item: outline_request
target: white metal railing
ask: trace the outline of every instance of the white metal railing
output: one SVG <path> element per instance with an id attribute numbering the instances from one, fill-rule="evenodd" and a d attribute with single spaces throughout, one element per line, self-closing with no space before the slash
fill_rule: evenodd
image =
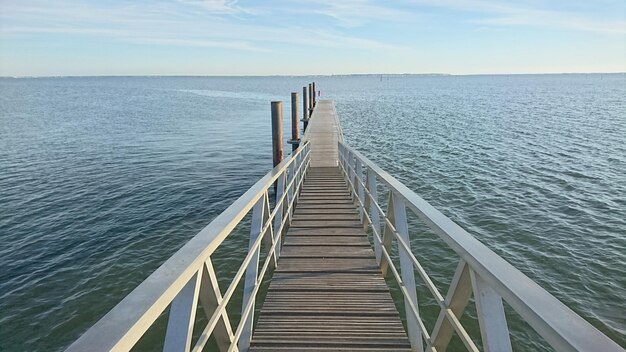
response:
<path id="1" fill-rule="evenodd" d="M 282 233 L 290 223 L 302 184 L 310 163 L 310 143 L 305 143 L 260 180 L 179 250 L 75 342 L 69 346 L 68 351 L 126 351 L 131 349 L 161 314 L 170 306 L 164 345 L 164 351 L 201 351 L 212 335 L 221 351 L 247 351 L 251 340 L 255 299 L 268 268 L 275 266 L 279 256 Z M 248 252 L 226 291 L 222 296 L 211 259 L 213 253 L 251 210 L 252 214 Z M 241 280 L 245 275 L 240 322 L 233 333 L 226 308 Z M 198 301 L 208 321 L 199 338 L 192 340 Z M 275 206 L 270 207 L 268 191 L 276 182 L 277 186 Z M 262 241 L 268 251 L 263 266 L 259 268 Z"/>
<path id="2" fill-rule="evenodd" d="M 470 298 L 474 297 L 484 351 L 512 351 L 505 313 L 502 301 L 506 301 L 519 315 L 553 347 L 559 351 L 624 351 L 622 348 L 509 263 L 488 248 L 405 186 L 355 150 L 339 140 L 339 153 L 340 165 L 360 214 L 365 229 L 371 226 L 375 256 L 384 275 L 390 269 L 403 295 L 408 335 L 413 351 L 445 351 L 454 331 L 469 351 L 480 351 L 459 321 Z M 445 297 L 441 294 L 411 250 L 407 217 L 407 208 L 445 242 L 459 257 L 459 262 Z M 428 331 L 420 317 L 415 272 L 417 273 L 440 307 L 440 312 L 432 331 Z M 388 191 L 387 207 L 384 211 L 379 203 L 378 186 Z M 397 243 L 400 271 L 395 266 L 391 257 L 392 243 L 395 239 Z"/>

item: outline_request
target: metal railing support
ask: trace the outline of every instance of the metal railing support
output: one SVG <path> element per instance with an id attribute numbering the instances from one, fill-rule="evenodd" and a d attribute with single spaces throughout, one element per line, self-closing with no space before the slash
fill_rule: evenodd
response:
<path id="1" fill-rule="evenodd" d="M 449 343 L 455 329 L 453 322 L 458 322 L 458 318 L 462 315 L 472 294 L 472 286 L 469 272 L 469 268 L 466 262 L 461 259 L 455 271 L 442 308 L 435 324 L 431 338 L 433 341 L 432 346 L 439 351 L 445 351 Z M 460 335 L 463 342 L 466 344 L 466 348 L 471 351 L 478 351 L 473 342 L 468 345 L 471 340 L 468 335 L 467 340 Z"/>
<path id="2" fill-rule="evenodd" d="M 203 267 L 199 296 L 199 300 L 207 319 L 210 320 L 213 314 L 222 301 L 222 297 L 217 278 L 211 259 L 209 257 Z M 222 313 L 220 318 L 213 332 L 219 352 L 225 352 L 233 342 L 234 337 L 229 319 L 227 313 Z M 208 340 L 210 336 L 202 334 L 197 344 L 198 348 L 193 350 L 201 351 Z"/>
<path id="3" fill-rule="evenodd" d="M 501 296 L 494 290 L 474 271 L 470 269 L 470 275 L 472 284 L 483 345 L 484 352 L 508 352 L 512 351 L 508 327 Z"/>
<path id="4" fill-rule="evenodd" d="M 249 301 L 254 302 L 255 298 L 252 293 L 256 286 L 258 273 L 260 246 L 253 248 L 258 237 L 263 235 L 261 232 L 267 216 L 266 211 L 266 198 L 264 194 L 257 202 L 254 206 L 252 214 L 252 220 L 250 232 L 249 244 L 250 250 L 254 251 L 252 259 L 246 269 L 242 305 L 242 316 L 244 308 Z M 239 350 L 243 352 L 248 351 L 252 337 L 253 319 L 253 314 L 250 314 L 245 321 L 243 331 L 238 343 Z"/>
<path id="5" fill-rule="evenodd" d="M 415 276 L 413 268 L 413 264 L 410 258 L 410 252 L 403 248 L 399 248 L 399 254 L 401 274 L 403 285 L 406 289 L 408 296 L 404 296 L 406 308 L 410 305 L 409 301 L 414 305 L 419 315 L 416 287 Z M 392 193 L 391 196 L 391 201 L 393 205 L 394 227 L 402 239 L 408 244 L 410 244 L 408 229 L 408 224 L 405 205 L 402 199 Z M 421 330 L 419 324 L 420 316 L 415 317 L 411 314 L 406 314 L 407 323 L 407 327 L 409 338 L 413 351 L 423 352 L 423 345 Z"/>
<path id="6" fill-rule="evenodd" d="M 380 233 L 381 229 L 380 220 L 380 213 L 378 210 L 376 202 L 378 198 L 378 194 L 376 177 L 373 171 L 369 168 L 367 168 L 366 175 L 366 190 L 372 197 L 366 197 L 365 202 L 365 209 L 369 209 L 371 217 L 371 225 L 374 229 L 372 231 L 376 233 Z M 379 240 L 378 236 L 373 236 L 373 244 L 375 256 L 378 264 L 380 265 L 381 259 L 381 243 Z M 374 201 L 371 200 L 373 197 Z"/>
<path id="7" fill-rule="evenodd" d="M 286 207 L 284 205 L 285 202 L 278 203 L 285 193 L 286 181 L 287 183 L 286 175 L 282 175 L 278 178 L 277 185 L 276 200 L 278 210 L 274 219 L 274 223 L 273 227 L 274 231 L 274 240 L 277 241 L 277 245 L 275 248 L 274 254 L 275 258 L 280 258 L 281 243 L 280 239 L 282 236 L 282 231 L 280 228 L 285 212 Z"/>
<path id="8" fill-rule="evenodd" d="M 187 283 L 172 301 L 168 321 L 163 350 L 167 352 L 187 351 L 190 349 L 196 310 L 198 299 L 199 285 L 201 276 L 197 272 Z"/>
<path id="9" fill-rule="evenodd" d="M 278 256 L 273 255 L 278 247 L 274 246 L 275 240 L 273 227 L 272 222 L 269 218 L 270 211 L 269 196 L 267 190 L 264 197 L 265 207 L 264 213 L 267 215 L 263 219 L 263 223 L 265 227 L 265 231 L 260 234 L 263 238 L 266 248 L 273 248 L 272 253 L 268 253 L 267 261 L 269 261 L 272 268 L 274 268 L 277 266 Z M 278 208 L 274 213 L 274 219 L 278 212 Z"/>
<path id="10" fill-rule="evenodd" d="M 395 219 L 394 208 L 393 195 L 391 191 L 389 194 L 387 204 L 386 219 L 383 232 L 382 243 L 382 248 L 389 253 L 391 252 L 391 246 L 394 235 L 393 233 L 392 226 L 395 228 Z M 386 277 L 388 270 L 389 266 L 392 265 L 387 258 L 383 257 L 380 263 L 380 268 L 383 276 Z"/>
<path id="11" fill-rule="evenodd" d="M 286 175 L 288 184 L 292 184 L 286 189 L 287 195 L 286 200 L 289 204 L 294 198 L 295 193 L 293 185 L 296 183 L 295 176 L 295 172 L 296 168 L 295 164 L 298 162 L 297 158 L 288 169 Z M 286 213 L 287 219 L 287 223 L 290 227 L 293 213 L 292 209 L 288 209 Z"/>
<path id="12" fill-rule="evenodd" d="M 364 179 L 363 175 L 363 171 L 362 164 L 359 159 L 355 159 L 356 179 L 359 180 L 357 187 L 357 195 L 359 199 L 363 200 L 364 198 L 364 194 L 365 194 L 362 180 Z M 365 222 L 364 221 L 364 207 L 359 204 L 358 207 L 359 211 L 359 215 L 361 223 Z"/>

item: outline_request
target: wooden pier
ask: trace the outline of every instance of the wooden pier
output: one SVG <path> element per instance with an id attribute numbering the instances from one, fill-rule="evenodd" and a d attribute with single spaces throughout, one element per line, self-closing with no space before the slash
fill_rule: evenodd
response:
<path id="1" fill-rule="evenodd" d="M 337 165 L 338 159 L 337 143 L 339 136 L 337 119 L 332 102 L 321 100 L 317 104 L 307 136 L 311 144 L 311 166 L 304 183 L 281 254 L 257 323 L 254 329 L 250 351 L 302 350 L 381 351 L 410 351 L 410 344 L 399 316 L 363 228 L 345 180 Z"/>

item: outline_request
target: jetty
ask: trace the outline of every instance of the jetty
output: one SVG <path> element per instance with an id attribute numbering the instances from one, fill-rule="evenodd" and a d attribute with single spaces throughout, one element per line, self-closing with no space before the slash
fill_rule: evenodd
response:
<path id="1" fill-rule="evenodd" d="M 504 301 L 556 351 L 625 351 L 622 348 L 529 278 L 362 154 L 346 144 L 333 100 L 317 100 L 315 87 L 313 83 L 303 87 L 302 104 L 303 136 L 299 135 L 298 93 L 291 94 L 292 153 L 284 158 L 282 130 L 282 103 L 272 101 L 273 157 L 275 167 L 203 229 L 69 347 L 68 351 L 130 351 L 156 321 L 166 319 L 163 351 L 445 351 L 454 335 L 471 351 L 512 351 Z M 429 259 L 428 248 L 412 248 L 409 212 L 413 214 L 456 254 L 456 268 L 446 292 L 441 292 L 416 257 Z M 216 249 L 241 226 L 245 226 L 249 234 L 247 253 L 227 287 L 220 287 L 213 259 Z M 441 308 L 433 329 L 427 329 L 420 315 L 420 301 L 416 288 L 419 281 Z M 470 337 L 460 319 L 471 298 L 475 304 L 480 337 Z M 388 281 L 401 293 L 401 300 L 392 298 Z M 233 317 L 233 308 L 241 314 Z"/>

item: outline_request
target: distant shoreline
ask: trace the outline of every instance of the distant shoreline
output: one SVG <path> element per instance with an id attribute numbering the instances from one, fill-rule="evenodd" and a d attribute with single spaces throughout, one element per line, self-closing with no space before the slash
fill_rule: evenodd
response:
<path id="1" fill-rule="evenodd" d="M 562 75 L 625 75 L 626 72 L 565 72 L 561 73 L 487 73 L 465 74 L 435 73 L 375 73 L 329 74 L 293 75 L 197 75 L 179 75 L 157 74 L 152 75 L 148 74 L 144 75 L 61 75 L 39 76 L 0 76 L 0 79 L 23 79 L 27 78 L 31 79 L 46 78 L 122 78 L 126 77 L 133 78 L 174 78 L 178 77 L 183 78 L 261 78 L 265 77 L 269 78 L 274 77 L 284 78 L 289 77 L 377 77 L 381 76 L 390 77 L 423 77 L 470 76 L 539 76 Z"/>

